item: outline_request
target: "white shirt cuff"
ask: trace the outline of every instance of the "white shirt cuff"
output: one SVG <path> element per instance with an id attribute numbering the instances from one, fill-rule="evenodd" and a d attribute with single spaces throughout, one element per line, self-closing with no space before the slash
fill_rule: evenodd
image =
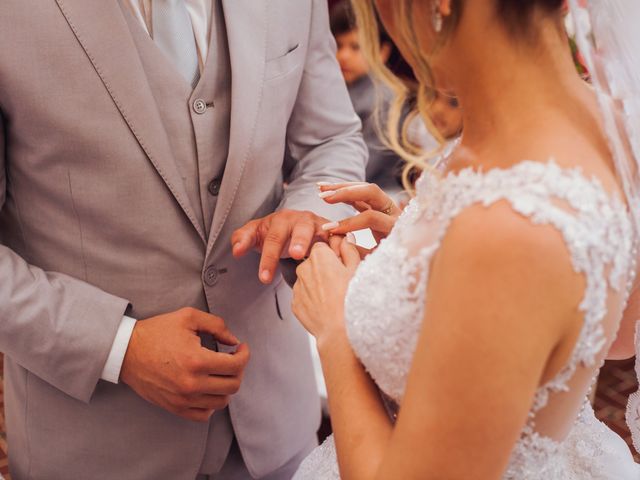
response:
<path id="1" fill-rule="evenodd" d="M 122 365 L 135 324 L 136 320 L 130 317 L 124 316 L 122 319 L 113 342 L 112 347 L 101 375 L 101 379 L 118 385 Z"/>

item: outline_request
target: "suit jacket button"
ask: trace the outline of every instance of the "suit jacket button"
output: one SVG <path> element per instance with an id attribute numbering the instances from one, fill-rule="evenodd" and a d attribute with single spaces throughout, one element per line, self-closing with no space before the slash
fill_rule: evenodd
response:
<path id="1" fill-rule="evenodd" d="M 217 178 L 211 181 L 208 185 L 208 192 L 213 196 L 218 196 L 220 191 L 221 185 L 221 179 Z"/>
<path id="2" fill-rule="evenodd" d="M 201 115 L 205 113 L 207 109 L 207 105 L 205 101 L 201 99 L 196 99 L 193 103 L 193 109 L 196 113 Z"/>
<path id="3" fill-rule="evenodd" d="M 205 284 L 211 287 L 212 287 L 217 284 L 217 283 L 219 279 L 219 273 L 218 269 L 214 266 L 210 266 L 205 270 L 204 275 L 204 280 Z"/>

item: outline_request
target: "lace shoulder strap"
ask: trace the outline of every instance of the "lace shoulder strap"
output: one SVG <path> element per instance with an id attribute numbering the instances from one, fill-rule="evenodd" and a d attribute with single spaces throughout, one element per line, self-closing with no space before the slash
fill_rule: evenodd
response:
<path id="1" fill-rule="evenodd" d="M 478 203 L 487 206 L 506 199 L 514 211 L 536 224 L 553 226 L 561 233 L 570 254 L 574 270 L 585 277 L 586 287 L 583 299 L 579 307 L 584 315 L 584 325 L 569 362 L 559 375 L 540 389 L 535 401 L 533 411 L 538 411 L 546 405 L 550 393 L 564 390 L 578 365 L 593 366 L 598 354 L 606 343 L 602 322 L 606 315 L 609 288 L 619 291 L 625 288 L 633 244 L 632 224 L 624 203 L 617 196 L 610 196 L 596 177 L 587 178 L 579 168 L 569 169 L 560 168 L 553 160 L 547 163 L 524 161 L 508 169 L 493 169 L 486 172 L 479 172 L 470 168 L 438 178 L 425 178 L 418 186 L 417 203 L 421 212 L 420 217 L 427 220 L 438 219 L 440 240 L 444 236 L 451 221 L 466 208 Z"/>

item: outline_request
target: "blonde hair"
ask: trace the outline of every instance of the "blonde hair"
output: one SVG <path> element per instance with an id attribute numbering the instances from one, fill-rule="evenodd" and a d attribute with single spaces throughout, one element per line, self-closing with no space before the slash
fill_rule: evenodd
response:
<path id="1" fill-rule="evenodd" d="M 434 97 L 434 76 L 428 62 L 428 57 L 420 47 L 411 19 L 413 0 L 397 0 L 398 7 L 395 20 L 400 34 L 405 42 L 413 48 L 414 71 L 419 83 L 413 92 L 406 83 L 395 75 L 381 60 L 379 39 L 379 23 L 373 0 L 352 0 L 357 19 L 364 54 L 371 66 L 372 73 L 391 90 L 394 96 L 388 108 L 386 121 L 380 126 L 380 114 L 376 115 L 383 143 L 407 162 L 403 172 L 403 183 L 408 190 L 412 190 L 409 175 L 414 168 L 420 171 L 434 167 L 430 162 L 442 149 L 444 139 L 432 122 L 428 113 L 428 109 Z M 424 151 L 408 139 L 408 128 L 418 117 L 422 120 L 430 133 L 441 146 L 431 151 Z M 415 96 L 415 105 L 409 113 L 405 114 L 407 106 Z M 443 38 L 452 27 L 449 21 L 440 37 Z M 378 106 L 382 103 L 383 94 L 378 91 Z"/>

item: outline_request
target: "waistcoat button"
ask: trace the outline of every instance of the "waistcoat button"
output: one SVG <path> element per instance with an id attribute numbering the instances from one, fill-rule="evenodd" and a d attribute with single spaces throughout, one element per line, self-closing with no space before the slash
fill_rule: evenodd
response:
<path id="1" fill-rule="evenodd" d="M 201 99 L 198 99 L 194 101 L 193 106 L 194 111 L 198 114 L 203 114 L 205 113 L 207 109 L 207 105 L 205 101 Z"/>
<path id="2" fill-rule="evenodd" d="M 221 185 L 221 180 L 217 178 L 213 180 L 208 184 L 208 192 L 213 196 L 218 196 L 220 191 Z"/>

